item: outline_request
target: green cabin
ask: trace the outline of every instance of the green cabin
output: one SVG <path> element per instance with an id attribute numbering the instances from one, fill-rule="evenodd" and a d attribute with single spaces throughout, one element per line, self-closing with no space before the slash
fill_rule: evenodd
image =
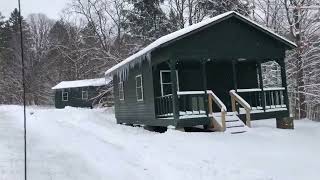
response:
<path id="1" fill-rule="evenodd" d="M 184 128 L 202 125 L 206 128 L 211 128 L 218 131 L 229 131 L 233 133 L 245 132 L 250 125 L 251 120 L 271 118 L 282 118 L 289 117 L 289 104 L 287 91 L 285 63 L 284 62 L 286 51 L 297 47 L 294 43 L 278 35 L 236 12 L 231 11 L 203 21 L 167 35 L 160 38 L 143 49 L 106 71 L 106 77 L 113 77 L 115 109 L 115 115 L 118 123 L 131 124 L 138 124 L 162 127 L 172 126 L 176 128 Z M 278 87 L 265 87 L 262 77 L 261 63 L 276 61 L 281 70 L 280 76 L 281 82 Z"/>
<path id="2" fill-rule="evenodd" d="M 67 106 L 76 107 L 87 107 L 92 108 L 96 103 L 97 105 L 102 98 L 107 98 L 112 95 L 110 90 L 108 93 L 101 94 L 101 91 L 107 91 L 107 89 L 111 87 L 112 79 L 110 78 L 99 78 L 95 79 L 89 79 L 70 81 L 63 81 L 51 88 L 56 92 L 54 97 L 55 101 L 55 108 L 63 108 Z"/>

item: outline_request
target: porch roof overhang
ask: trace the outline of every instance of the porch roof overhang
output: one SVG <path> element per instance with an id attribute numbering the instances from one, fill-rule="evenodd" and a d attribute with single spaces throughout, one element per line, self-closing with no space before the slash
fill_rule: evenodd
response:
<path id="1" fill-rule="evenodd" d="M 230 11 L 225 13 L 224 13 L 208 19 L 204 20 L 200 22 L 187 27 L 164 36 L 158 39 L 144 48 L 138 52 L 130 56 L 121 62 L 112 67 L 105 72 L 105 75 L 111 75 L 120 70 L 127 69 L 135 64 L 140 62 L 144 59 L 151 60 L 151 52 L 157 49 L 167 46 L 172 43 L 178 40 L 190 35 L 203 29 L 218 23 L 231 17 L 235 17 L 249 25 L 263 32 L 277 40 L 282 43 L 288 48 L 285 49 L 292 49 L 298 46 L 295 43 L 277 34 L 265 27 L 242 15 L 234 11 Z"/>

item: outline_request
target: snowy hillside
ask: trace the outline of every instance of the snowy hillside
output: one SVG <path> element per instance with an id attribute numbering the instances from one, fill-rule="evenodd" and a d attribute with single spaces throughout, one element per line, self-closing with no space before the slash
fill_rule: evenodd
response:
<path id="1" fill-rule="evenodd" d="M 234 135 L 223 133 L 188 133 L 177 131 L 171 131 L 161 134 L 144 130 L 143 128 L 122 126 L 116 124 L 112 110 L 67 108 L 62 110 L 47 108 L 32 107 L 27 109 L 28 121 L 28 161 L 29 179 L 36 180 L 85 180 L 128 179 L 133 180 L 150 179 L 191 180 L 195 179 L 248 180 L 284 180 L 319 179 L 320 145 L 320 123 L 308 121 L 295 121 L 296 130 L 285 130 L 275 129 L 275 120 L 253 122 L 253 128 L 247 133 Z M 23 133 L 22 108 L 17 106 L 0 106 L 0 180 L 20 180 L 23 176 Z"/>

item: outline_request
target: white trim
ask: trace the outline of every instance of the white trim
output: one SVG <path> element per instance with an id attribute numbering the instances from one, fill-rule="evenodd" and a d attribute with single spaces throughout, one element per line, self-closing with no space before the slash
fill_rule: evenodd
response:
<path id="1" fill-rule="evenodd" d="M 140 74 L 135 77 L 136 83 L 136 95 L 137 101 L 143 101 L 144 100 L 143 91 L 143 81 L 142 83 L 143 79 L 141 74 Z M 138 94 L 138 88 L 142 89 L 141 90 L 141 99 L 139 99 Z M 141 78 L 140 82 L 140 86 L 138 86 L 137 82 L 137 78 Z"/>
<path id="2" fill-rule="evenodd" d="M 88 100 L 88 91 L 86 90 L 82 90 L 82 100 Z M 85 98 L 84 96 L 84 92 L 86 96 Z"/>
<path id="3" fill-rule="evenodd" d="M 171 70 L 160 70 L 160 79 L 161 91 L 161 95 L 162 97 L 165 96 L 163 92 L 163 84 L 170 85 L 168 84 L 172 85 L 172 81 L 169 83 L 163 83 L 162 73 L 165 72 L 171 73 Z M 179 81 L 178 70 L 176 70 L 177 87 L 178 92 L 179 90 Z M 170 78 L 171 80 L 171 76 L 170 74 Z"/>
<path id="4" fill-rule="evenodd" d="M 237 89 L 237 92 L 241 92 L 239 93 L 244 92 L 258 92 L 263 91 L 259 88 L 252 88 L 250 89 Z"/>
<path id="5" fill-rule="evenodd" d="M 62 90 L 62 101 L 67 102 L 68 100 L 68 91 Z M 66 98 L 65 100 L 64 95 L 66 92 Z"/>
<path id="6" fill-rule="evenodd" d="M 253 88 L 249 89 L 237 89 L 237 92 L 258 92 L 263 91 L 259 88 Z M 268 88 L 263 88 L 264 91 L 276 91 L 285 90 L 285 88 L 283 87 L 270 87 Z"/>
<path id="7" fill-rule="evenodd" d="M 283 87 L 270 87 L 268 88 L 263 88 L 265 92 L 266 91 L 272 91 L 281 90 L 285 90 L 285 88 Z"/>
<path id="8" fill-rule="evenodd" d="M 125 97 L 124 92 L 124 88 L 123 81 L 121 81 L 118 83 L 118 86 L 119 100 L 122 101 L 125 99 L 124 95 Z M 122 99 L 121 97 L 121 93 L 119 92 L 122 92 Z"/>

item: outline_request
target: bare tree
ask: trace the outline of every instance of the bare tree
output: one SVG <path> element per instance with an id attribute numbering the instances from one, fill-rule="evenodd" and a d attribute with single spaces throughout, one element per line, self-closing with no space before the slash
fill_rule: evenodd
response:
<path id="1" fill-rule="evenodd" d="M 312 110 L 314 106 L 318 106 L 319 102 L 319 91 L 315 90 L 315 86 L 319 88 L 317 80 L 320 75 L 317 69 L 320 63 L 319 58 L 320 48 L 319 50 L 320 24 L 319 16 L 320 7 L 317 0 L 253 0 L 252 3 L 254 10 L 252 15 L 254 19 L 275 31 L 293 40 L 298 46 L 294 51 L 288 52 L 286 61 L 288 78 L 288 87 L 290 94 L 290 101 L 293 108 L 294 116 L 299 119 L 306 118 L 308 114 L 313 114 Z"/>
<path id="2" fill-rule="evenodd" d="M 86 21 L 86 22 L 92 26 L 100 45 L 106 59 L 112 61 L 115 63 L 119 62 L 123 57 L 122 49 L 123 39 L 123 25 L 126 20 L 126 17 L 124 13 L 125 8 L 128 8 L 128 4 L 123 0 L 73 0 L 68 9 L 67 13 L 75 13 L 82 16 Z"/>

